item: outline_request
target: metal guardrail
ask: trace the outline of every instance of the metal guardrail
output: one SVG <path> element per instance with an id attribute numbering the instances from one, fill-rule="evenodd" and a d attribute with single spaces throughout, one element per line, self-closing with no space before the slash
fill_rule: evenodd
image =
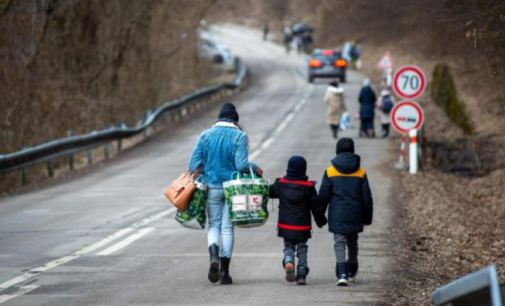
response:
<path id="1" fill-rule="evenodd" d="M 48 168 L 52 168 L 52 160 L 58 157 L 69 155 L 79 152 L 88 151 L 88 160 L 90 160 L 90 155 L 89 150 L 97 147 L 101 145 L 105 145 L 112 141 L 119 141 L 123 139 L 128 138 L 147 131 L 164 113 L 180 108 L 183 116 L 188 112 L 184 107 L 192 102 L 210 97 L 215 94 L 223 90 L 233 90 L 240 86 L 247 72 L 247 68 L 242 63 L 240 58 L 235 58 L 234 64 L 236 72 L 236 77 L 232 83 L 223 83 L 198 89 L 177 99 L 165 103 L 156 108 L 153 112 L 147 111 L 144 119 L 135 128 L 129 128 L 125 126 L 115 126 L 99 131 L 94 131 L 88 134 L 73 136 L 51 141 L 31 148 L 27 148 L 17 152 L 4 155 L 0 155 L 0 174 L 3 174 L 28 167 L 35 164 L 45 162 L 50 162 Z M 109 149 L 106 146 L 106 156 Z M 73 159 L 71 162 L 71 168 L 73 168 Z M 23 182 L 25 179 L 25 173 L 23 173 Z M 117 147 L 120 149 L 120 141 Z"/>
<path id="2" fill-rule="evenodd" d="M 435 306 L 440 306 L 449 304 L 455 306 L 505 306 L 505 287 L 500 287 L 496 267 L 493 265 L 485 269 L 471 274 L 450 283 L 438 289 L 432 293 L 431 298 Z"/>

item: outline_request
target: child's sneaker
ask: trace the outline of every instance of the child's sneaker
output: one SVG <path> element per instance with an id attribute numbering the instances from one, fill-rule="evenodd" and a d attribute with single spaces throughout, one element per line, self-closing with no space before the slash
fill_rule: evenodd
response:
<path id="1" fill-rule="evenodd" d="M 349 280 L 349 282 L 353 282 L 353 284 L 356 280 L 356 276 L 358 272 L 358 268 L 359 268 L 358 262 L 357 262 L 353 264 L 349 264 L 348 262 L 349 276 L 348 274 Z"/>
<path id="2" fill-rule="evenodd" d="M 297 273 L 296 280 L 298 285 L 306 285 L 306 276 L 307 276 L 309 272 L 309 268 L 305 266 L 298 266 L 297 269 Z"/>
<path id="3" fill-rule="evenodd" d="M 294 259 L 292 257 L 286 256 L 283 261 L 283 265 L 286 272 L 286 276 L 285 278 L 287 282 L 294 282 L 296 279 L 294 263 Z"/>
<path id="4" fill-rule="evenodd" d="M 347 286 L 348 284 L 348 280 L 347 263 L 345 262 L 338 262 L 336 268 L 336 272 L 337 280 L 336 285 L 341 286 Z"/>

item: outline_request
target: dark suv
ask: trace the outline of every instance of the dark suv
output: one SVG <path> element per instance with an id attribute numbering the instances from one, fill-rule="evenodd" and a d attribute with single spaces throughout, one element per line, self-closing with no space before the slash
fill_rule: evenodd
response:
<path id="1" fill-rule="evenodd" d="M 341 53 L 334 50 L 325 50 L 317 49 L 313 51 L 311 59 L 309 60 L 308 77 L 308 82 L 311 83 L 313 82 L 315 78 L 339 78 L 341 82 L 346 82 L 346 74 L 347 62 L 342 58 Z"/>

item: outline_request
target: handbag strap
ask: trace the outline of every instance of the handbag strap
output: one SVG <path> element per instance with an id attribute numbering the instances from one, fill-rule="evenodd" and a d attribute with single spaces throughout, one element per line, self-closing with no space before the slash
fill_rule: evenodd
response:
<path id="1" fill-rule="evenodd" d="M 201 171 L 202 167 L 201 165 L 200 167 L 198 167 L 196 171 L 192 174 L 187 176 L 189 177 L 194 181 L 196 180 Z M 188 175 L 190 171 L 191 170 L 188 170 Z"/>

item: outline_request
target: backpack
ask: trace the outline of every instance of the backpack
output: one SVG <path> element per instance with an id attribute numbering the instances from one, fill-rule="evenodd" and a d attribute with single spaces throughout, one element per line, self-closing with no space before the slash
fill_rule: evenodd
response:
<path id="1" fill-rule="evenodd" d="M 387 114 L 390 113 L 393 107 L 393 103 L 391 98 L 388 94 L 388 96 L 384 96 L 382 99 L 382 111 Z"/>
<path id="2" fill-rule="evenodd" d="M 356 46 L 352 46 L 354 47 L 351 47 L 351 52 L 350 52 L 352 57 L 357 59 L 358 57 L 359 59 L 360 54 L 359 50 Z"/>

